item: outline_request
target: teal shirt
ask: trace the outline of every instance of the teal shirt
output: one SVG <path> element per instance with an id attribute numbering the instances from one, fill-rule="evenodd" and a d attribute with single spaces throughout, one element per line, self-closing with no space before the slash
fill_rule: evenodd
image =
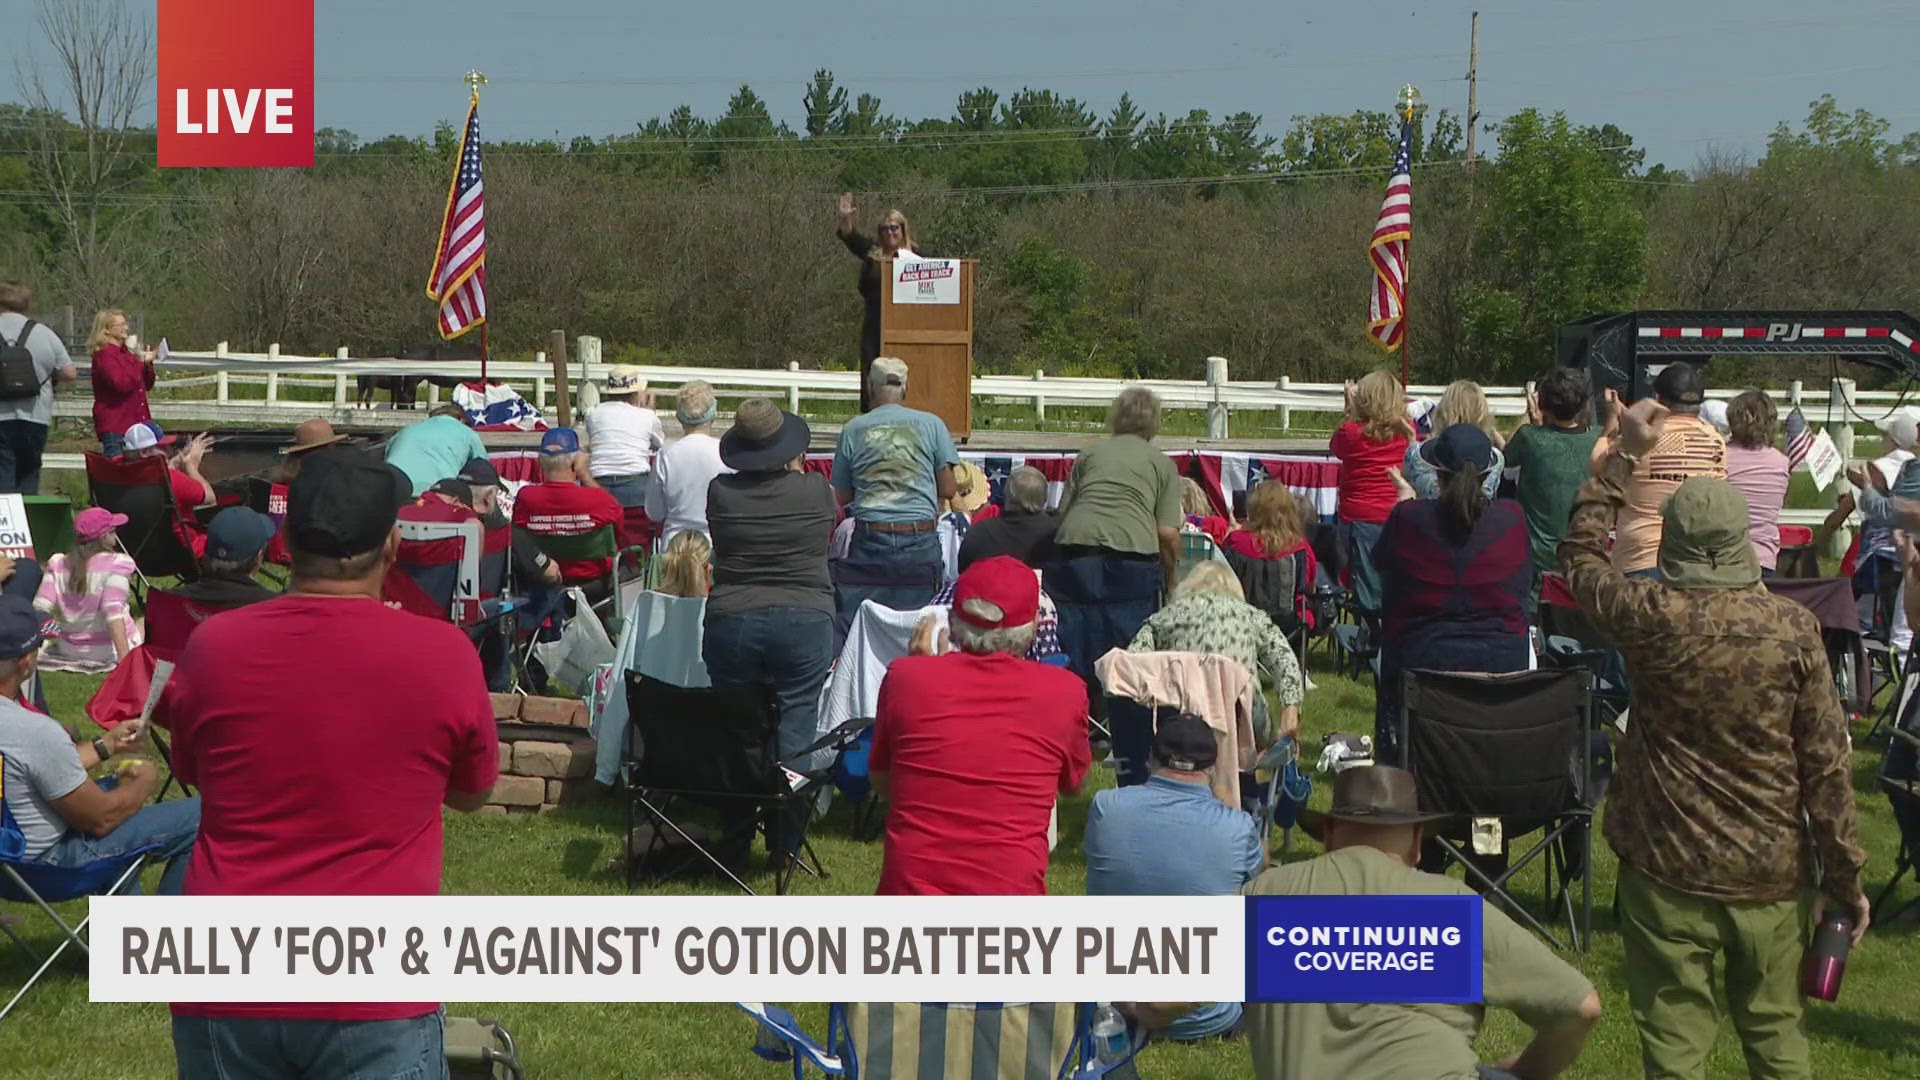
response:
<path id="1" fill-rule="evenodd" d="M 1520 427 L 1509 440 L 1505 451 L 1507 467 L 1517 469 L 1516 493 L 1524 515 L 1532 556 L 1538 570 L 1559 573 L 1558 547 L 1572 511 L 1575 494 L 1589 476 L 1588 462 L 1600 432 L 1594 426 L 1572 429 L 1530 424 Z"/>
<path id="2" fill-rule="evenodd" d="M 934 521 L 939 515 L 936 475 L 939 469 L 960 463 L 952 437 L 942 420 L 933 414 L 892 403 L 869 410 L 843 426 L 832 465 L 832 482 L 836 491 L 852 493 L 850 509 L 856 520 L 892 524 Z"/>
<path id="3" fill-rule="evenodd" d="M 455 476 L 468 461 L 487 458 L 486 449 L 478 434 L 462 422 L 450 416 L 434 416 L 400 430 L 386 443 L 386 460 L 405 473 L 412 482 L 414 496 L 418 497 L 436 482 Z"/>

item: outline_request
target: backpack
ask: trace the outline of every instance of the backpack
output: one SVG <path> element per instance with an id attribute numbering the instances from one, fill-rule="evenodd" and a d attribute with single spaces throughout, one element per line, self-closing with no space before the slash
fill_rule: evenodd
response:
<path id="1" fill-rule="evenodd" d="M 36 361 L 29 347 L 29 340 L 37 324 L 29 318 L 25 323 L 16 340 L 10 344 L 0 337 L 0 401 L 11 401 L 37 397 L 44 382 L 38 374 Z"/>

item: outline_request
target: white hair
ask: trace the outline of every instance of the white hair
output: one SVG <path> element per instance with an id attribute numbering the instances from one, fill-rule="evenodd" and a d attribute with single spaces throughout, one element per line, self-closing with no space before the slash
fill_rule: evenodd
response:
<path id="1" fill-rule="evenodd" d="M 1005 615 L 999 606 L 981 598 L 971 597 L 958 606 L 949 622 L 951 643 L 960 651 L 974 655 L 1007 654 L 1024 657 L 1031 648 L 1036 634 L 1036 623 L 1030 622 L 1019 626 L 988 628 L 974 624 L 966 618 L 967 613 L 987 621 L 997 621 Z"/>
<path id="2" fill-rule="evenodd" d="M 1045 511 L 1048 497 L 1048 482 L 1044 474 L 1036 468 L 1024 465 L 1014 469 L 1009 475 L 1005 489 L 1006 510 L 1030 513 L 1040 513 Z"/>

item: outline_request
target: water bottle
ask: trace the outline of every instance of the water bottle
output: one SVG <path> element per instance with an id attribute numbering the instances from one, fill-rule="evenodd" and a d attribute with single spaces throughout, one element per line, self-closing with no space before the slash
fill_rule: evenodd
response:
<path id="1" fill-rule="evenodd" d="M 1100 1003 L 1094 1014 L 1091 1027 L 1096 1060 L 1102 1065 L 1112 1065 L 1126 1060 L 1131 1052 L 1131 1040 L 1125 1019 L 1110 1003 Z"/>
<path id="2" fill-rule="evenodd" d="M 1843 914 L 1827 913 L 1815 930 L 1811 947 L 1805 957 L 1801 980 L 1802 993 L 1807 997 L 1825 1001 L 1835 1001 L 1839 994 L 1852 939 L 1853 921 Z"/>

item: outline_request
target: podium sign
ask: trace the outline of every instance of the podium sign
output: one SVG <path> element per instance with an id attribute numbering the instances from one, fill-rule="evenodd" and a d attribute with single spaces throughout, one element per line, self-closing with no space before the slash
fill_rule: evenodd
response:
<path id="1" fill-rule="evenodd" d="M 891 262 L 892 295 L 894 304 L 931 304 L 956 305 L 960 303 L 960 287 L 961 265 L 959 260 L 945 259 L 901 260 Z"/>
<path id="2" fill-rule="evenodd" d="M 973 334 L 973 278 L 976 261 L 965 259 L 882 259 L 887 287 L 882 290 L 880 355 L 899 358 L 910 366 L 907 405 L 939 415 L 955 439 L 965 440 L 971 436 L 971 393 Z"/>

